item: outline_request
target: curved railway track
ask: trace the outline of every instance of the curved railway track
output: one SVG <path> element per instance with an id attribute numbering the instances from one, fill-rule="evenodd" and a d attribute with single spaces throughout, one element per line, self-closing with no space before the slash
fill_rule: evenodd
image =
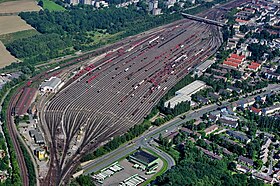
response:
<path id="1" fill-rule="evenodd" d="M 97 68 L 77 79 L 69 81 L 64 88 L 51 102 L 46 105 L 46 110 L 44 110 L 47 128 L 53 139 L 49 139 L 51 146 L 50 150 L 51 154 L 51 167 L 42 185 L 52 185 L 65 184 L 69 178 L 69 174 L 75 170 L 81 157 L 111 137 L 122 134 L 132 126 L 138 123 L 160 99 L 164 94 L 164 92 L 168 90 L 188 72 L 190 68 L 198 64 L 206 59 L 216 51 L 221 42 L 220 34 L 217 28 L 213 26 L 205 26 L 197 25 L 198 30 L 202 28 L 201 32 L 211 32 L 214 36 L 207 41 L 208 48 L 204 41 L 183 39 L 178 43 L 185 48 L 188 59 L 178 60 L 180 61 L 172 71 L 172 65 L 170 61 L 178 59 L 182 52 L 179 45 L 173 49 L 172 53 L 164 53 L 158 52 L 159 56 L 155 56 L 156 52 L 151 54 L 155 59 L 146 60 L 145 52 L 157 47 L 155 43 L 148 43 L 142 38 L 154 38 L 159 32 L 170 29 L 170 36 L 175 38 L 185 34 L 177 35 L 172 33 L 178 26 L 181 34 L 180 25 L 186 22 L 181 20 L 172 24 L 161 27 L 156 32 L 151 31 L 128 38 L 114 44 L 90 53 L 60 65 L 65 68 L 74 64 L 90 60 L 93 57 L 101 53 L 107 52 L 117 47 L 128 46 L 127 50 L 134 46 L 128 56 L 123 56 L 124 54 L 116 52 L 111 56 L 105 57 L 106 61 L 99 60 L 97 63 L 102 69 Z M 11 98 L 7 113 L 7 124 L 9 133 L 16 151 L 24 186 L 29 184 L 28 174 L 21 149 L 17 140 L 16 128 L 13 124 L 11 113 L 12 109 L 16 102 L 18 93 Z M 83 128 L 84 136 L 76 151 L 68 158 L 69 149 L 81 128 Z M 210 10 L 199 15 L 213 19 L 223 14 L 222 10 Z M 37 81 L 52 75 L 54 73 L 41 73 L 30 80 Z M 85 96 L 91 92 L 95 93 L 83 100 L 81 105 L 76 108 L 77 102 L 79 95 Z M 231 2 L 225 5 L 227 9 L 248 1 L 246 0 Z M 53 101 L 63 94 L 71 95 L 62 102 Z M 135 66 L 138 70 L 134 71 L 130 74 L 126 73 L 127 68 L 133 69 L 131 66 Z M 95 96 L 101 93 L 106 92 L 105 96 L 102 101 Z M 105 85 L 113 83 L 110 89 L 100 85 L 100 81 Z M 57 138 L 61 133 L 65 136 L 61 139 Z M 90 105 L 100 109 L 91 110 Z M 143 66 L 137 66 L 136 61 L 140 64 L 146 64 Z M 92 104 L 91 99 L 96 99 L 96 103 Z M 159 68 L 154 60 L 161 64 Z M 196 47 L 188 45 L 187 41 Z M 159 76 L 154 77 L 157 72 Z M 97 76 L 92 79 L 92 75 Z M 24 86 L 17 89 L 21 90 Z M 145 81 L 139 85 L 142 80 Z M 196 56 L 190 57 L 191 54 Z M 86 82 L 91 78 L 90 82 Z M 204 51 L 199 51 L 203 48 Z"/>
<path id="2" fill-rule="evenodd" d="M 123 134 L 126 130 L 140 122 L 143 118 L 169 89 L 177 83 L 193 66 L 197 65 L 216 52 L 221 43 L 221 38 L 217 37 L 217 28 L 214 26 L 185 20 L 165 28 L 159 33 L 150 33 L 136 41 L 131 42 L 120 50 L 112 53 L 99 61 L 98 66 L 87 71 L 81 70 L 75 78 L 69 83 L 47 103 L 44 109 L 44 120 L 51 137 L 51 157 L 52 165 L 44 183 L 53 183 L 53 185 L 65 184 L 69 178 L 69 173 L 73 172 L 80 158 L 89 151 L 114 136 Z M 79 133 L 83 133 L 79 143 L 77 140 Z M 192 34 L 197 30 L 197 34 Z"/>
<path id="3" fill-rule="evenodd" d="M 14 94 L 16 95 L 13 95 L 10 102 L 9 103 L 6 115 L 7 121 L 7 125 L 10 137 L 11 137 L 14 148 L 16 153 L 16 157 L 19 165 L 21 177 L 23 182 L 22 184 L 25 186 L 28 186 L 29 184 L 29 180 L 28 173 L 24 158 L 22 151 L 20 147 L 19 141 L 17 139 L 17 134 L 16 130 L 17 130 L 13 122 L 11 114 L 12 109 L 14 106 L 19 96 L 19 94 Z"/>

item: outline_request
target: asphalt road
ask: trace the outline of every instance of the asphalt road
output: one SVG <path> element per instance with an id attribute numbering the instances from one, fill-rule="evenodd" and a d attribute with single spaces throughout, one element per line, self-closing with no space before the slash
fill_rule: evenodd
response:
<path id="1" fill-rule="evenodd" d="M 177 128 L 188 120 L 192 119 L 197 118 L 210 111 L 216 110 L 219 106 L 212 104 L 214 105 L 209 105 L 202 108 L 196 111 L 191 111 L 186 114 L 186 119 L 183 120 L 179 118 L 179 116 L 163 125 L 147 132 L 145 134 L 129 143 L 128 145 L 126 144 L 114 151 L 101 157 L 96 159 L 84 166 L 81 167 L 85 170 L 85 174 L 89 174 L 93 172 L 99 171 L 101 169 L 106 167 L 140 147 L 146 148 L 151 150 L 155 152 L 160 156 L 166 160 L 167 160 L 168 165 L 168 169 L 175 165 L 175 162 L 173 158 L 166 153 L 150 145 L 149 143 L 152 142 L 153 138 L 157 138 L 160 133 L 164 131 L 168 131 L 168 132 L 176 130 Z"/>
<path id="2" fill-rule="evenodd" d="M 151 142 L 158 137 L 160 133 L 169 132 L 177 130 L 179 126 L 189 120 L 201 117 L 204 114 L 210 112 L 219 108 L 220 107 L 231 105 L 228 101 L 224 101 L 221 106 L 215 105 L 217 104 L 208 105 L 194 111 L 190 111 L 186 113 L 186 119 L 182 120 L 179 116 L 159 127 L 151 129 L 145 133 L 141 136 L 129 143 L 124 145 L 108 154 L 105 155 L 92 161 L 87 164 L 82 166 L 82 169 L 84 169 L 84 174 L 89 174 L 93 172 L 96 172 L 106 167 L 140 147 L 146 148 L 151 150 L 155 152 L 160 156 L 166 160 L 168 164 L 168 169 L 175 165 L 175 161 L 171 156 L 164 152 L 150 145 Z M 262 96 L 267 94 L 272 92 L 270 91 L 279 92 L 280 88 L 280 85 L 276 84 L 273 84 L 268 86 L 268 87 L 264 89 L 265 91 L 258 94 L 249 96 L 248 98 L 252 98 L 258 96 L 258 95 Z"/>

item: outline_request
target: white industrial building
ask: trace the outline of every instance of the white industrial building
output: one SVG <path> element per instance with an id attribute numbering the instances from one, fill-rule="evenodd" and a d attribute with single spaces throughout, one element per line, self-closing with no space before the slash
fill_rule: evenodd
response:
<path id="1" fill-rule="evenodd" d="M 60 78 L 55 77 L 51 77 L 50 79 L 45 81 L 41 84 L 40 89 L 43 92 L 50 92 L 54 93 L 58 91 L 60 87 L 61 88 L 63 85 L 63 84 Z"/>
<path id="2" fill-rule="evenodd" d="M 191 101 L 191 95 L 195 94 L 197 92 L 206 87 L 206 83 L 205 83 L 201 81 L 197 80 L 195 81 L 181 89 L 175 92 L 175 97 L 165 102 L 165 107 L 169 107 L 168 106 L 170 102 L 170 108 L 174 108 L 177 104 L 186 101 Z"/>
<path id="3" fill-rule="evenodd" d="M 215 63 L 215 60 L 207 60 L 195 68 L 195 74 L 198 74 L 196 75 L 201 76 L 206 70 L 207 69 L 210 67 L 211 67 L 212 64 Z"/>

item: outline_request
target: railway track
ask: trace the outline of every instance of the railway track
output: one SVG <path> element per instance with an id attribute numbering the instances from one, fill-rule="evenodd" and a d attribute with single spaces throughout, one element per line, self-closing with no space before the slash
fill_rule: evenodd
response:
<path id="1" fill-rule="evenodd" d="M 17 139 L 17 134 L 16 130 L 17 130 L 13 122 L 11 112 L 19 96 L 20 95 L 17 94 L 13 95 L 10 102 L 9 103 L 6 115 L 7 121 L 7 125 L 9 134 L 12 140 L 13 146 L 15 150 L 16 154 L 16 157 L 19 165 L 21 177 L 23 182 L 21 183 L 25 186 L 28 186 L 29 184 L 29 180 L 28 173 L 24 158 L 22 151 L 20 147 L 19 141 Z"/>
<path id="2" fill-rule="evenodd" d="M 120 51 L 111 53 L 99 62 L 101 66 L 94 68 L 88 72 L 81 70 L 76 77 L 47 104 L 44 112 L 46 124 L 51 135 L 52 147 L 54 153 L 50 156 L 56 164 L 58 170 L 50 170 L 45 183 L 51 178 L 53 185 L 66 183 L 69 178 L 69 174 L 74 170 L 76 166 L 73 162 L 78 162 L 81 157 L 87 153 L 90 149 L 94 149 L 109 138 L 121 134 L 132 126 L 140 122 L 165 93 L 169 89 L 184 76 L 177 77 L 176 73 L 183 72 L 188 73 L 188 69 L 195 65 L 200 63 L 204 58 L 213 54 L 217 49 L 220 44 L 220 38 L 210 39 L 208 32 L 215 32 L 211 26 L 184 20 L 170 27 L 163 28 L 164 30 L 156 35 L 152 32 L 136 41 L 129 44 Z M 191 57 L 179 59 L 174 62 L 169 58 L 177 58 L 184 53 L 189 52 L 191 47 L 193 52 L 199 54 L 201 51 L 203 57 L 193 58 Z M 79 144 L 76 144 L 75 139 L 82 128 L 84 134 Z M 201 40 L 200 35 L 207 35 L 206 40 Z M 192 36 L 193 30 L 199 31 L 199 34 Z M 71 151 L 73 145 L 78 147 L 76 151 Z M 58 177 L 54 178 L 55 172 L 59 172 Z M 58 136 L 65 136 L 61 138 L 58 140 Z M 192 37 L 198 38 L 194 41 Z M 146 79 L 149 75 L 150 80 Z M 209 45 L 208 48 L 203 45 Z M 145 98 L 141 97 L 146 94 Z M 71 152 L 70 156 L 66 155 Z M 191 51 L 188 55 L 192 55 Z M 187 29 L 190 33 L 186 32 Z"/>
<path id="3" fill-rule="evenodd" d="M 101 141 L 105 141 L 110 137 L 122 134 L 126 130 L 140 121 L 144 115 L 148 113 L 155 103 L 157 103 L 167 90 L 169 89 L 184 76 L 184 74 L 190 71 L 187 69 L 198 64 L 216 51 L 218 49 L 212 46 L 219 45 L 221 41 L 215 40 L 211 40 L 211 44 L 212 48 L 207 49 L 207 54 L 197 58 L 192 58 L 192 62 L 189 61 L 186 66 L 187 60 L 181 60 L 181 69 L 173 70 L 178 73 L 178 77 L 171 79 L 167 77 L 172 71 L 166 67 L 167 69 L 159 79 L 156 84 L 152 84 L 145 81 L 136 91 L 135 85 L 147 76 L 141 70 L 133 72 L 130 78 L 142 78 L 132 83 L 133 85 L 118 81 L 113 84 L 112 90 L 118 90 L 123 86 L 132 86 L 128 95 L 122 92 L 118 93 L 109 91 L 105 101 L 112 101 L 113 95 L 118 100 L 124 99 L 120 104 L 127 113 L 132 113 L 132 118 L 125 114 L 110 112 L 100 112 L 100 110 L 93 112 L 88 108 L 86 108 L 87 101 L 84 101 L 84 106 L 77 108 L 77 112 L 67 113 L 63 114 L 71 119 L 66 120 L 66 125 L 62 126 L 58 124 L 47 126 L 53 139 L 49 139 L 51 156 L 50 164 L 51 168 L 42 184 L 45 185 L 52 185 L 65 184 L 69 178 L 69 174 L 76 168 L 80 158 L 90 150 L 99 146 Z M 62 68 L 74 69 L 69 66 L 77 64 L 84 64 L 89 62 L 91 58 L 101 53 L 107 52 L 117 47 L 122 47 L 131 44 L 135 47 L 131 50 L 144 45 L 144 34 L 140 34 L 95 51 L 84 55 L 61 65 Z M 12 141 L 16 151 L 24 186 L 29 184 L 27 170 L 21 150 L 18 141 L 17 143 L 16 129 L 13 123 L 11 113 L 13 106 L 16 102 L 16 95 L 14 95 L 9 104 L 7 115 L 7 124 Z M 83 126 L 83 122 L 94 124 L 85 129 L 85 135 L 88 139 L 83 138 L 82 147 L 77 149 L 75 153 L 76 157 L 67 157 L 68 149 L 77 133 Z M 149 65 L 142 52 L 146 50 L 141 49 L 140 52 L 136 51 L 129 56 L 133 60 L 127 61 L 124 65 L 134 65 L 133 61 L 143 56 L 141 63 L 147 63 L 143 70 L 152 71 L 156 70 L 157 66 Z M 94 78 L 81 89 L 77 88 L 80 93 L 86 87 L 88 93 L 94 91 L 98 93 L 105 90 L 106 88 L 96 86 L 96 82 L 102 81 L 102 76 L 97 76 Z M 174 25 L 180 26 L 186 20 L 181 20 L 172 24 L 158 28 L 153 31 L 148 31 L 145 35 L 153 36 L 169 29 L 175 29 Z M 110 66 L 115 59 L 105 62 L 101 60 L 96 63 L 102 66 L 101 74 L 106 72 L 106 70 L 113 71 Z M 61 132 L 65 132 L 66 142 L 61 148 L 55 141 L 57 134 Z M 32 81 L 36 81 L 50 77 L 54 73 L 42 73 L 32 78 Z M 213 14 L 214 9 L 200 15 L 208 15 L 211 19 L 223 14 L 219 9 L 218 14 Z M 51 119 L 57 123 L 61 117 L 57 114 L 50 114 L 50 119 L 46 119 L 49 124 Z M 229 3 L 224 7 L 229 8 L 245 2 L 248 0 L 243 0 Z M 132 68 L 128 66 L 116 76 L 116 80 L 126 77 L 125 69 Z M 137 91 L 146 89 L 153 92 L 148 94 L 149 99 L 142 97 L 145 92 Z M 152 93 L 158 88 L 154 86 L 158 84 L 162 84 L 161 91 L 157 94 Z M 113 105 L 103 105 L 99 102 L 97 102 L 101 108 L 110 109 Z M 77 85 L 77 80 L 72 80 L 63 88 L 66 88 L 73 84 Z M 149 102 L 141 107 L 137 103 L 137 98 L 141 98 L 143 103 Z M 218 30 L 212 26 L 209 26 L 208 31 L 212 30 L 213 34 L 217 34 Z M 103 81 L 106 85 L 113 79 L 107 74 L 103 79 L 112 79 L 109 81 Z M 182 29 L 177 36 L 170 34 L 172 38 L 180 37 L 184 33 Z M 118 59 L 113 65 L 115 69 L 120 64 Z M 62 157 L 58 157 L 59 151 L 62 147 Z M 85 80 L 91 77 L 84 76 L 80 79 Z M 159 62 L 168 61 L 169 56 Z M 136 42 L 138 38 L 142 39 L 142 43 Z M 117 54 L 116 60 L 124 54 Z M 156 45 L 152 46 L 152 42 L 149 49 L 153 49 Z M 96 136 L 97 130 L 103 131 Z M 118 114 L 122 117 L 115 118 Z M 120 125 L 123 130 L 118 130 Z M 192 50 L 197 52 L 196 47 Z M 19 91 L 25 86 L 18 88 Z M 128 105 L 133 105 L 129 109 Z M 81 123 L 76 123 L 79 119 Z M 107 124 L 103 122 L 108 120 Z M 109 125 L 110 122 L 115 124 Z M 160 46 L 164 49 L 164 45 Z M 92 118 L 90 122 L 88 118 Z M 74 123 L 78 124 L 71 126 Z M 169 82 L 167 85 L 165 81 Z"/>

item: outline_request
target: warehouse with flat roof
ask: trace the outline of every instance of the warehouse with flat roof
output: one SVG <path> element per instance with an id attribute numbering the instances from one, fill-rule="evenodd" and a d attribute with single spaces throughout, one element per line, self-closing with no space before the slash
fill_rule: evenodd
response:
<path id="1" fill-rule="evenodd" d="M 56 77 L 51 77 L 50 79 L 45 81 L 41 84 L 40 89 L 43 92 L 53 92 L 53 93 L 57 92 L 57 91 L 61 85 L 62 83 L 61 79 Z"/>
<path id="2" fill-rule="evenodd" d="M 145 151 L 141 150 L 138 151 L 129 156 L 129 161 L 136 164 L 140 165 L 144 170 L 148 170 L 153 169 L 153 167 L 157 166 L 159 162 L 159 158 Z"/>
<path id="3" fill-rule="evenodd" d="M 202 81 L 197 80 L 179 90 L 175 92 L 175 97 L 165 102 L 165 107 L 169 107 L 168 106 L 170 103 L 170 108 L 173 108 L 178 104 L 182 102 L 189 101 L 191 101 L 191 95 L 194 94 L 202 89 L 206 87 L 206 83 L 205 83 Z"/>
<path id="4" fill-rule="evenodd" d="M 216 62 L 213 60 L 207 60 L 195 68 L 195 73 L 193 74 L 198 74 L 196 75 L 200 76 L 204 73 L 202 72 L 205 72 L 207 68 L 211 67 L 212 64 Z"/>

